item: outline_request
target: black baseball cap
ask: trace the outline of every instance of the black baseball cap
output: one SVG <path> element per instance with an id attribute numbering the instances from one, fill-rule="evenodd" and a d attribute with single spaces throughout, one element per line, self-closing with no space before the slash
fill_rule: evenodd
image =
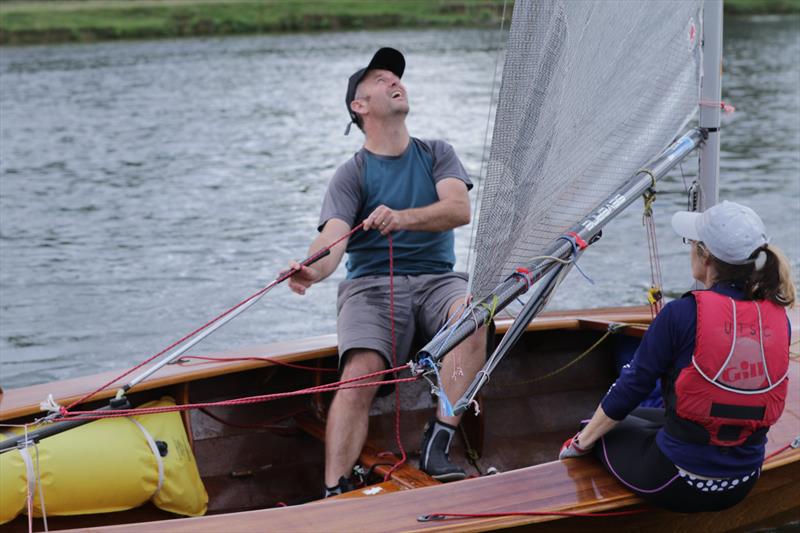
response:
<path id="1" fill-rule="evenodd" d="M 355 97 L 357 87 L 367 73 L 371 70 L 381 69 L 390 71 L 400 78 L 402 77 L 405 67 L 405 60 L 403 54 L 394 48 L 383 47 L 376 52 L 367 66 L 357 71 L 350 76 L 345 100 L 347 110 L 350 120 L 345 131 L 345 135 L 349 134 L 350 128 L 353 123 L 358 124 L 358 115 L 352 111 L 350 106 Z"/>

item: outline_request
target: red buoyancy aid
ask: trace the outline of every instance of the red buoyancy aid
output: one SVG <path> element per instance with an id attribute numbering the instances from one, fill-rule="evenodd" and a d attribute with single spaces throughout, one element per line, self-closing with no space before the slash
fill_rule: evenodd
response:
<path id="1" fill-rule="evenodd" d="M 675 412 L 679 418 L 699 424 L 709 435 L 708 443 L 720 446 L 739 446 L 758 429 L 764 431 L 778 420 L 784 408 L 788 384 L 789 354 L 789 336 L 786 314 L 783 308 L 769 301 L 737 301 L 713 291 L 693 291 L 697 306 L 696 344 L 691 364 L 681 370 L 674 384 Z"/>

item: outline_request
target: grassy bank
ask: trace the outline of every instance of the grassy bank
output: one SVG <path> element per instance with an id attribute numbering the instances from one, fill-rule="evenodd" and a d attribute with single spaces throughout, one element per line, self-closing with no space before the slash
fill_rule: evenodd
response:
<path id="1" fill-rule="evenodd" d="M 0 0 L 0 44 L 23 44 L 191 36 L 389 28 L 402 27 L 493 27 L 498 26 L 505 0 L 203 0 Z M 800 13 L 800 0 L 725 0 L 726 14 Z M 507 0 L 509 13 L 514 0 Z"/>
<path id="2" fill-rule="evenodd" d="M 385 28 L 394 27 L 436 27 L 493 26 L 499 24 L 504 0 L 317 0 L 215 0 L 42 0 L 36 1 L 0 1 L 0 44 L 14 44 L 170 37 L 193 35 L 216 35 Z"/>
<path id="3" fill-rule="evenodd" d="M 800 0 L 724 0 L 724 9 L 726 15 L 743 15 L 766 14 L 796 14 L 800 13 Z"/>

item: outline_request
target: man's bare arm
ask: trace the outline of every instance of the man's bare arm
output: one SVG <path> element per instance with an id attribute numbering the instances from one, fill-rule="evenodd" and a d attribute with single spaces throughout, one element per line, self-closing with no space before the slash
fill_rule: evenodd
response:
<path id="1" fill-rule="evenodd" d="M 312 265 L 302 266 L 296 262 L 291 262 L 289 266 L 300 270 L 290 278 L 288 283 L 291 290 L 296 293 L 303 294 L 313 284 L 323 280 L 332 274 L 338 266 L 346 250 L 348 239 L 345 239 L 331 248 L 330 254 Z M 311 244 L 308 251 L 309 256 L 327 247 L 350 231 L 350 226 L 345 222 L 336 218 L 332 218 L 325 225 L 322 231 Z"/>
<path id="2" fill-rule="evenodd" d="M 364 230 L 377 229 L 384 235 L 395 231 L 406 230 L 438 232 L 455 228 L 469 223 L 471 216 L 470 204 L 466 183 L 456 178 L 446 178 L 441 180 L 435 185 L 439 198 L 437 202 L 421 208 L 413 208 L 402 210 L 394 210 L 383 205 L 376 208 L 364 221 Z"/>

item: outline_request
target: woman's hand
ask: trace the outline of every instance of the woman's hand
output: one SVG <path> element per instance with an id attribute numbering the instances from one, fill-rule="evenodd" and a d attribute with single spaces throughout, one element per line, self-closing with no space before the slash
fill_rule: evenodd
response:
<path id="1" fill-rule="evenodd" d="M 594 445 L 594 442 L 589 446 L 584 447 L 580 445 L 580 432 L 573 437 L 566 440 L 562 446 L 559 455 L 559 461 L 568 458 L 579 457 L 590 453 Z"/>

